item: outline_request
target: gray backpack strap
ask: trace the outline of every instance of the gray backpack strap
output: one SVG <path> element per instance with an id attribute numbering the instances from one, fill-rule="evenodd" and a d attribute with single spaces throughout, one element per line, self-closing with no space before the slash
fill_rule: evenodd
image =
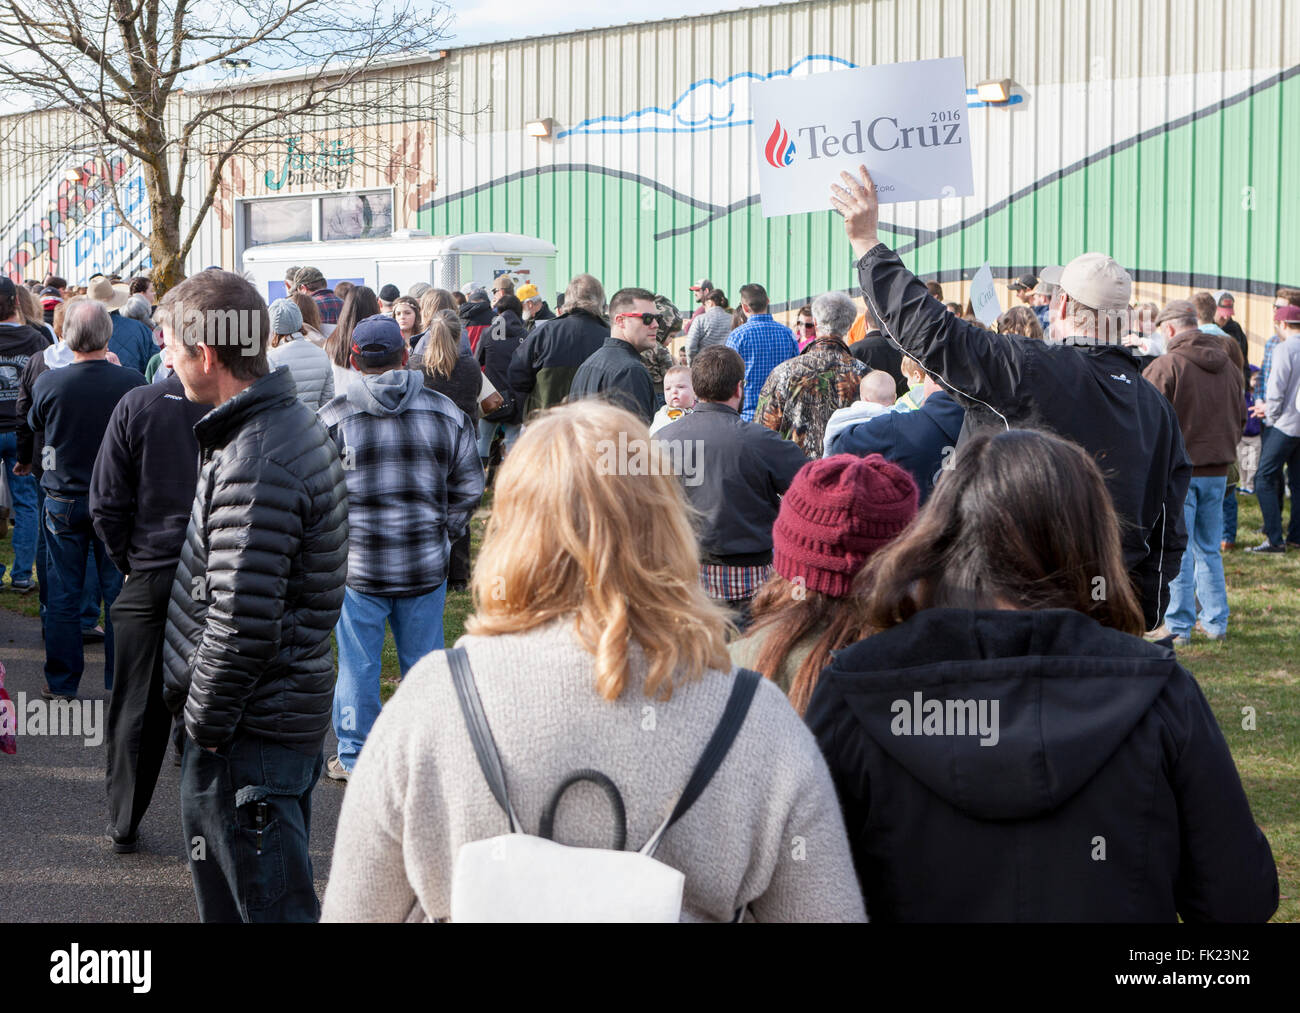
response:
<path id="1" fill-rule="evenodd" d="M 668 818 L 660 826 L 641 850 L 641 854 L 652 857 L 666 831 L 689 810 L 705 789 L 721 765 L 745 720 L 758 685 L 763 678 L 758 672 L 743 668 L 738 670 L 730 695 L 721 717 L 682 793 Z"/>
<path id="2" fill-rule="evenodd" d="M 495 799 L 508 816 L 511 832 L 522 833 L 522 827 L 509 801 L 503 767 L 483 709 L 467 654 L 463 648 L 451 648 L 444 652 L 450 668 L 462 714 L 482 773 Z"/>

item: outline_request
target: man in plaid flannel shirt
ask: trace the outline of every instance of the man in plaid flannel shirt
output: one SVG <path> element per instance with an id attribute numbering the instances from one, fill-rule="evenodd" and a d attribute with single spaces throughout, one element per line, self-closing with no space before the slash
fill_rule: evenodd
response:
<path id="1" fill-rule="evenodd" d="M 393 318 L 378 314 L 361 321 L 354 330 L 351 361 L 363 378 L 319 410 L 319 417 L 339 449 L 348 490 L 349 534 L 348 573 L 344 601 L 336 632 L 340 665 L 332 715 L 340 752 L 327 763 L 328 777 L 347 780 L 380 708 L 380 675 L 385 623 L 392 627 L 402 676 L 422 657 L 443 647 L 443 614 L 450 544 L 464 533 L 485 489 L 474 424 L 446 396 L 425 388 L 421 372 L 406 369 L 410 350 Z"/>
<path id="2" fill-rule="evenodd" d="M 323 333 L 328 336 L 336 325 L 344 302 L 329 287 L 324 275 L 318 268 L 307 267 L 299 270 L 295 278 L 299 291 L 311 296 L 315 302 L 320 313 Z"/>
<path id="3" fill-rule="evenodd" d="M 798 355 L 798 345 L 790 329 L 774 320 L 770 313 L 768 296 L 764 287 L 757 283 L 741 286 L 740 293 L 743 308 L 748 321 L 730 333 L 725 346 L 737 350 L 745 364 L 744 395 L 740 411 L 741 419 L 747 422 L 753 421 L 760 393 L 769 375 L 777 365 Z"/>

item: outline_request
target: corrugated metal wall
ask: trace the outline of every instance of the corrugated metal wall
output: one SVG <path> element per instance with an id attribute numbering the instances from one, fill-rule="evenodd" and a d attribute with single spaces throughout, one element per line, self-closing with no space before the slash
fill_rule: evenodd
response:
<path id="1" fill-rule="evenodd" d="M 1279 0 L 999 0 L 818 1 L 453 51 L 450 64 L 461 108 L 489 110 L 463 122 L 470 139 L 439 136 L 439 189 L 427 220 L 436 231 L 503 229 L 541 235 L 561 248 L 561 271 L 591 270 L 613 287 L 639 282 L 684 299 L 689 281 L 705 274 L 732 294 L 744 281 L 764 280 L 778 303 L 797 305 L 818 291 L 851 283 L 838 223 L 828 214 L 763 220 L 754 208 L 753 150 L 747 125 L 704 132 L 565 133 L 593 117 L 622 117 L 650 106 L 665 109 L 703 81 L 781 70 L 814 53 L 858 65 L 962 55 L 969 83 L 1010 76 L 1024 101 L 1009 107 L 971 109 L 977 191 L 971 198 L 891 208 L 886 215 L 909 262 L 924 275 L 960 283 L 987 259 L 1000 275 L 1066 261 L 1086 249 L 1105 249 L 1136 271 L 1142 296 L 1184 295 L 1188 283 L 1253 292 L 1262 299 L 1248 326 L 1267 331 L 1262 308 L 1277 282 L 1300 279 L 1300 253 L 1288 238 L 1300 233 L 1300 162 L 1300 140 L 1282 130 L 1297 119 L 1295 77 L 1279 78 L 1300 55 L 1300 5 Z M 526 120 L 553 116 L 560 134 L 551 142 L 524 137 Z"/>

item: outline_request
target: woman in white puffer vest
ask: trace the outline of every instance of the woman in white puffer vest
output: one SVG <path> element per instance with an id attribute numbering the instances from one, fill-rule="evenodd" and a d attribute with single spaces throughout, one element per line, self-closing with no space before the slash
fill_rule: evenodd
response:
<path id="1" fill-rule="evenodd" d="M 298 398 L 315 412 L 332 399 L 335 393 L 333 374 L 328 354 L 305 337 L 302 313 L 295 303 L 287 299 L 278 299 L 271 303 L 269 310 L 271 339 L 267 357 L 272 369 L 287 365 L 297 386 Z"/>

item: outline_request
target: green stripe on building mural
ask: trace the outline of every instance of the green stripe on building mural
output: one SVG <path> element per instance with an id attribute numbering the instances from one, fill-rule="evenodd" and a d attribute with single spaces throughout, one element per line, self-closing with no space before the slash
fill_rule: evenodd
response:
<path id="1" fill-rule="evenodd" d="M 1294 68 L 1244 97 L 1159 128 L 1043 180 L 994 209 L 938 234 L 882 231 L 916 273 L 948 280 L 969 276 L 986 261 L 1004 275 L 1061 262 L 1087 250 L 1108 251 L 1144 282 L 1227 288 L 1270 295 L 1277 285 L 1300 282 L 1300 131 L 1285 137 L 1275 126 L 1287 122 L 1284 109 L 1300 110 L 1300 68 Z M 728 209 L 709 207 L 651 181 L 594 166 L 555 166 L 477 187 L 473 192 L 434 202 L 420 213 L 420 226 L 438 235 L 490 230 L 523 233 L 553 242 L 559 250 L 559 279 L 587 270 L 601 278 L 608 290 L 638 283 L 681 299 L 694 279 L 705 274 L 731 295 L 746 281 L 763 281 L 777 306 L 798 304 L 813 294 L 854 284 L 838 217 L 831 212 L 765 219 L 754 197 Z"/>

